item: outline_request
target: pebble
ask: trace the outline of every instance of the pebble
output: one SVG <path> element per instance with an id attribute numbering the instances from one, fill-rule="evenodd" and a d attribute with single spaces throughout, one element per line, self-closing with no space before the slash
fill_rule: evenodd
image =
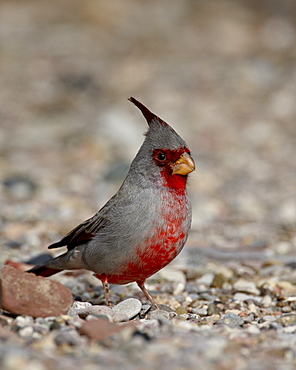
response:
<path id="1" fill-rule="evenodd" d="M 284 326 L 295 325 L 296 321 L 296 314 L 287 314 L 282 316 L 277 319 L 277 322 Z"/>
<path id="2" fill-rule="evenodd" d="M 267 315 L 263 317 L 262 320 L 270 322 L 276 321 L 277 319 L 275 316 Z"/>
<path id="3" fill-rule="evenodd" d="M 92 307 L 91 303 L 87 302 L 74 301 L 67 314 L 71 316 L 78 314 L 87 310 L 87 308 Z"/>
<path id="4" fill-rule="evenodd" d="M 222 310 L 222 308 L 221 308 L 216 304 L 212 302 L 212 304 L 211 302 L 208 306 L 207 313 L 207 315 L 220 314 L 220 313 Z"/>
<path id="5" fill-rule="evenodd" d="M 208 309 L 205 307 L 201 308 L 192 308 L 192 313 L 193 313 L 200 316 L 207 316 L 208 314 Z"/>
<path id="6" fill-rule="evenodd" d="M 245 293 L 249 294 L 258 295 L 260 294 L 260 292 L 257 288 L 255 283 L 253 281 L 249 281 L 241 279 L 235 282 L 233 286 L 236 291 Z"/>
<path id="7" fill-rule="evenodd" d="M 78 345 L 81 339 L 81 338 L 77 332 L 76 330 L 67 328 L 68 329 L 60 331 L 55 335 L 54 340 L 55 344 L 58 346 L 60 346 L 66 344 L 70 346 L 74 346 Z"/>
<path id="8" fill-rule="evenodd" d="M 33 325 L 34 322 L 33 317 L 29 316 L 17 316 L 14 321 L 14 323 L 17 327 L 21 328 L 27 326 Z"/>
<path id="9" fill-rule="evenodd" d="M 106 317 L 110 321 L 115 322 L 119 322 L 128 321 L 129 317 L 125 313 L 121 312 L 116 312 L 110 307 L 102 305 L 93 305 L 88 302 L 83 302 L 75 301 L 69 310 L 67 314 L 72 316 L 77 315 L 81 318 L 85 318 L 88 320 L 92 320 L 98 317 L 102 316 Z"/>
<path id="10" fill-rule="evenodd" d="M 173 291 L 173 295 L 175 296 L 179 295 L 184 292 L 185 287 L 185 283 L 183 282 L 179 282 L 175 284 Z"/>
<path id="11" fill-rule="evenodd" d="M 170 319 L 171 317 L 170 312 L 169 312 L 165 310 L 160 309 L 156 309 L 151 311 L 145 316 L 150 320 L 161 319 Z M 175 313 L 174 313 L 175 315 L 177 314 Z"/>
<path id="12" fill-rule="evenodd" d="M 140 313 L 142 305 L 141 301 L 137 299 L 133 298 L 128 298 L 119 303 L 111 309 L 117 314 L 122 314 L 126 315 L 129 319 L 131 319 Z"/>
<path id="13" fill-rule="evenodd" d="M 257 297 L 249 294 L 243 293 L 235 293 L 233 297 L 233 300 L 238 301 L 244 301 L 253 300 L 257 302 L 261 302 L 262 300 L 262 298 L 261 297 Z"/>
<path id="14" fill-rule="evenodd" d="M 212 273 L 209 273 L 205 274 L 199 278 L 194 281 L 198 284 L 203 284 L 209 286 L 211 286 L 213 282 L 215 275 Z"/>
<path id="15" fill-rule="evenodd" d="M 122 331 L 123 330 L 127 329 L 131 331 L 136 331 L 136 326 L 134 321 L 129 323 L 125 323 L 120 325 L 119 324 L 111 323 L 104 319 L 99 318 L 99 319 L 91 321 L 86 321 L 79 329 L 79 333 L 86 336 L 91 339 L 98 341 L 105 340 L 111 336 Z"/>
<path id="16" fill-rule="evenodd" d="M 216 273 L 213 279 L 212 284 L 213 287 L 222 288 L 224 284 L 225 283 L 229 280 L 228 276 L 223 275 L 225 274 L 219 273 L 217 275 Z"/>
<path id="17" fill-rule="evenodd" d="M 271 296 L 267 295 L 263 297 L 260 302 L 261 306 L 266 308 L 271 306 L 272 302 L 272 300 Z"/>
<path id="18" fill-rule="evenodd" d="M 187 311 L 184 307 L 180 306 L 176 308 L 175 311 L 177 314 L 178 315 L 187 314 Z"/>
<path id="19" fill-rule="evenodd" d="M 171 267 L 166 267 L 155 274 L 154 277 L 161 279 L 166 279 L 164 280 L 171 281 L 181 283 L 183 283 L 185 286 L 186 281 L 186 277 L 184 273 L 183 272 L 178 270 Z"/>
<path id="20" fill-rule="evenodd" d="M 255 324 L 249 324 L 246 329 L 248 333 L 255 335 L 261 334 L 260 333 L 260 328 Z"/>
<path id="21" fill-rule="evenodd" d="M 31 337 L 34 331 L 33 327 L 31 326 L 26 326 L 22 328 L 19 331 L 19 335 L 22 337 Z"/>
<path id="22" fill-rule="evenodd" d="M 229 326 L 232 327 L 242 326 L 244 323 L 244 319 L 235 314 L 230 312 L 226 314 L 221 318 L 221 319 L 216 322 L 216 324 L 224 324 Z"/>

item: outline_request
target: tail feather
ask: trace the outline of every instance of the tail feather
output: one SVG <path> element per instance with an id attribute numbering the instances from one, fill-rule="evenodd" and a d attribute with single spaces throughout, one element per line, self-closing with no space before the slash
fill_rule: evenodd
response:
<path id="1" fill-rule="evenodd" d="M 57 273 L 61 271 L 62 270 L 59 270 L 40 265 L 37 265 L 26 272 L 33 273 L 39 276 L 48 277 Z"/>

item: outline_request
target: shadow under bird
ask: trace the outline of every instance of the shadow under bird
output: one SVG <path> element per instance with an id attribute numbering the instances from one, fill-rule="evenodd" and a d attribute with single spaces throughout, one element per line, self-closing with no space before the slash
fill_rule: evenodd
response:
<path id="1" fill-rule="evenodd" d="M 107 304 L 111 306 L 108 284 L 126 284 L 135 281 L 153 306 L 157 308 L 157 303 L 144 286 L 145 280 L 171 262 L 181 251 L 187 239 L 191 223 L 191 207 L 186 190 L 187 176 L 196 168 L 187 145 L 183 139 L 175 132 L 173 128 L 145 107 L 142 103 L 132 97 L 128 99 L 139 108 L 146 119 L 149 127 L 142 145 L 131 164 L 129 171 L 119 190 L 94 216 L 77 226 L 58 242 L 47 247 L 51 249 L 66 246 L 67 252 L 29 270 L 37 275 L 49 276 L 63 270 L 85 269 L 93 271 L 103 284 Z"/>

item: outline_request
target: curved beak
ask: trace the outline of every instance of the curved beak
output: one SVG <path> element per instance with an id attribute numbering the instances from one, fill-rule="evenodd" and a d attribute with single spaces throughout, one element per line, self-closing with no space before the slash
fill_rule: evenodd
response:
<path id="1" fill-rule="evenodd" d="M 193 171 L 195 170 L 195 165 L 194 161 L 190 155 L 188 153 L 184 152 L 174 163 L 172 166 L 172 170 L 173 170 L 172 174 L 187 175 Z"/>

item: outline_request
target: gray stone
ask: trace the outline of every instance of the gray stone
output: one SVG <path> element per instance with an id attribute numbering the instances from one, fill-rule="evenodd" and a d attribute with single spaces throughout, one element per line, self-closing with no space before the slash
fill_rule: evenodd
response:
<path id="1" fill-rule="evenodd" d="M 261 302 L 262 298 L 261 297 L 257 297 L 249 294 L 243 293 L 235 293 L 233 297 L 233 300 L 238 301 L 242 301 L 253 300 L 257 302 Z"/>
<path id="2" fill-rule="evenodd" d="M 248 293 L 256 295 L 259 295 L 260 293 L 260 292 L 257 288 L 255 283 L 253 281 L 249 281 L 241 279 L 237 281 L 236 281 L 233 286 L 235 290 L 239 292 Z"/>
<path id="3" fill-rule="evenodd" d="M 142 305 L 140 301 L 134 298 L 129 298 L 119 303 L 111 309 L 117 314 L 123 314 L 127 316 L 130 319 L 134 317 L 140 313 Z"/>
<path id="4" fill-rule="evenodd" d="M 226 314 L 221 319 L 216 322 L 216 324 L 224 324 L 229 326 L 232 327 L 240 326 L 244 324 L 244 319 L 239 316 L 233 313 L 230 312 Z"/>
<path id="5" fill-rule="evenodd" d="M 212 286 L 211 285 L 214 279 L 215 275 L 212 273 L 209 273 L 205 274 L 201 277 L 197 279 L 196 278 L 196 283 L 199 284 L 204 284 L 208 286 Z"/>

